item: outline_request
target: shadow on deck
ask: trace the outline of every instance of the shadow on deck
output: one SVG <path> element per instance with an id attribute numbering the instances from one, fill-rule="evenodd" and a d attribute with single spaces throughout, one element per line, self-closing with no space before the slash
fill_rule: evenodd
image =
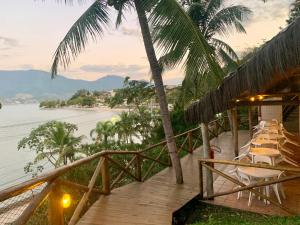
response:
<path id="1" fill-rule="evenodd" d="M 199 186 L 198 159 L 202 157 L 202 153 L 201 148 L 188 155 L 181 159 L 184 179 L 184 184 L 180 185 L 176 185 L 174 172 L 172 168 L 165 169 L 151 178 L 144 182 L 135 182 L 113 190 L 109 196 L 101 196 L 88 210 L 78 223 L 80 225 L 91 224 L 98 225 L 102 224 L 117 225 L 127 224 L 136 225 L 168 225 L 172 223 L 172 214 L 192 199 L 199 194 Z M 215 159 L 231 159 L 234 157 L 232 136 L 230 132 L 223 133 L 217 138 L 213 139 L 211 142 L 216 145 L 222 148 L 222 154 L 215 154 Z M 249 135 L 247 131 L 239 131 L 239 144 L 243 146 L 249 138 Z M 226 169 L 225 168 L 217 168 L 219 169 Z"/>

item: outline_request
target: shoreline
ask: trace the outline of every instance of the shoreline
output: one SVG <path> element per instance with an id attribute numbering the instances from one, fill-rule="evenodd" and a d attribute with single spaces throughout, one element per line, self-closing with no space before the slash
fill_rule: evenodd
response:
<path id="1" fill-rule="evenodd" d="M 47 110 L 64 109 L 80 110 L 83 111 L 94 111 L 101 112 L 106 111 L 121 112 L 126 111 L 129 109 L 127 108 L 111 108 L 107 106 L 102 106 L 88 107 L 72 106 L 65 106 L 64 107 L 48 108 L 43 107 L 45 108 L 38 107 L 42 110 Z"/>

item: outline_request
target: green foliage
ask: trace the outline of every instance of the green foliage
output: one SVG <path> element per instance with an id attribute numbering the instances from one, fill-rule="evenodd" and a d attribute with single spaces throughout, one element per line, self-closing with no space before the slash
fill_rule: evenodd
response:
<path id="1" fill-rule="evenodd" d="M 44 100 L 46 101 L 41 101 L 39 107 L 42 108 L 55 108 L 62 107 L 66 105 L 65 101 L 55 100 Z"/>
<path id="2" fill-rule="evenodd" d="M 194 71 L 195 64 L 187 64 L 185 78 L 182 85 L 183 89 L 182 95 L 185 102 L 188 103 L 198 99 L 208 92 L 208 91 L 217 86 L 222 79 L 223 75 L 231 71 L 237 67 L 237 63 L 238 57 L 234 50 L 225 42 L 217 38 L 216 35 L 223 36 L 230 34 L 234 31 L 241 32 L 245 32 L 242 22 L 244 21 L 251 12 L 248 8 L 241 5 L 233 5 L 225 7 L 224 4 L 224 0 L 210 0 L 206 1 L 202 0 L 198 1 L 189 1 L 183 0 L 182 4 L 195 25 L 199 30 L 208 43 L 209 47 L 216 59 L 219 65 L 223 67 L 224 71 L 217 72 L 209 69 Z M 166 58 L 170 61 L 177 57 L 182 57 L 187 54 L 188 56 L 192 53 L 189 48 L 183 48 L 182 46 L 181 51 L 179 47 L 176 51 L 168 56 L 163 56 L 162 61 Z"/>
<path id="3" fill-rule="evenodd" d="M 188 223 L 194 225 L 236 225 L 240 224 L 247 225 L 289 225 L 300 224 L 300 216 L 289 217 L 269 216 L 245 211 L 237 210 L 225 207 L 211 205 L 209 204 L 200 203 L 196 208 L 196 209 L 190 217 Z"/>
<path id="4" fill-rule="evenodd" d="M 286 21 L 289 25 L 290 24 L 300 16 L 300 2 L 299 0 L 295 0 L 295 2 L 293 3 L 290 11 L 288 20 Z"/>
<path id="5" fill-rule="evenodd" d="M 197 124 L 193 124 L 189 123 L 185 120 L 183 107 L 177 105 L 174 109 L 174 110 L 170 112 L 170 114 L 172 125 L 174 132 L 174 134 L 179 134 L 191 129 L 197 127 Z M 161 123 L 154 128 L 151 134 L 151 142 L 155 143 L 156 142 L 165 139 L 165 137 L 163 127 Z"/>
<path id="6" fill-rule="evenodd" d="M 112 141 L 114 139 L 114 135 L 115 129 L 112 122 L 110 121 L 107 121 L 103 122 L 98 122 L 95 129 L 91 130 L 90 135 L 96 142 L 97 143 L 103 142 L 106 146 L 111 138 Z M 95 135 L 96 133 L 96 138 L 94 137 Z"/>
<path id="7" fill-rule="evenodd" d="M 93 107 L 96 103 L 96 98 L 93 96 L 86 96 L 82 98 L 82 100 L 81 105 L 84 106 Z"/>
<path id="8" fill-rule="evenodd" d="M 54 167 L 58 167 L 66 164 L 75 160 L 75 153 L 78 152 L 78 148 L 83 137 L 84 136 L 75 136 L 74 133 L 77 129 L 76 125 L 64 122 L 50 121 L 32 130 L 28 137 L 23 138 L 18 144 L 18 150 L 23 149 L 29 148 L 31 150 L 35 151 L 36 155 L 34 161 L 29 163 L 24 169 L 26 173 L 32 172 L 35 175 L 43 170 L 43 165 L 40 164 L 49 161 Z"/>
<path id="9" fill-rule="evenodd" d="M 76 99 L 80 97 L 84 97 L 92 95 L 91 94 L 88 90 L 82 89 L 77 91 L 71 96 L 70 100 L 72 100 Z"/>
<path id="10" fill-rule="evenodd" d="M 131 80 L 128 76 L 124 81 L 124 83 L 123 88 L 115 90 L 115 94 L 112 98 L 107 98 L 107 101 L 106 101 L 111 108 L 118 106 L 124 105 L 124 104 L 128 106 L 132 105 L 136 108 L 140 107 L 143 105 L 147 105 L 151 99 L 155 96 L 155 93 L 154 86 L 145 81 Z"/>

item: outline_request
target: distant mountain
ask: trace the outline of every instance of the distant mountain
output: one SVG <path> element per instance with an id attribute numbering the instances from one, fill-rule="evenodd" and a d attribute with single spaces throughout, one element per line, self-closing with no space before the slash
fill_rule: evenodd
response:
<path id="1" fill-rule="evenodd" d="M 91 91 L 98 90 L 110 90 L 122 87 L 123 85 L 124 78 L 120 76 L 114 75 L 110 75 L 106 76 L 94 81 L 78 80 L 74 79 L 70 79 L 63 76 L 57 76 L 55 79 L 51 79 L 50 73 L 43 71 L 34 70 L 6 71 L 0 71 L 0 98 L 10 98 L 15 96 L 19 94 L 27 95 L 31 95 L 35 98 L 39 99 L 48 98 L 67 98 L 71 96 L 75 92 L 80 89 L 86 89 Z"/>

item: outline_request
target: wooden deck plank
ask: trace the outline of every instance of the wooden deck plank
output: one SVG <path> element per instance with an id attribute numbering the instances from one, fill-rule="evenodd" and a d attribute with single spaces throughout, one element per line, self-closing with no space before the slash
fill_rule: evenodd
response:
<path id="1" fill-rule="evenodd" d="M 198 194 L 198 160 L 202 155 L 201 148 L 192 154 L 190 154 L 181 159 L 184 180 L 184 184 L 177 186 L 173 168 L 167 168 L 152 177 L 143 183 L 139 182 L 135 182 L 113 190 L 109 196 L 101 196 L 90 208 L 80 220 L 77 224 L 82 225 L 121 225 L 125 224 L 136 225 L 171 225 L 173 212 L 179 209 Z M 222 147 L 222 154 L 216 154 L 216 158 L 221 159 L 231 159 L 234 157 L 233 148 L 233 142 L 229 132 L 221 135 L 212 141 L 215 145 Z M 249 138 L 248 132 L 241 131 L 239 136 L 240 140 L 240 145 L 243 145 Z"/>

